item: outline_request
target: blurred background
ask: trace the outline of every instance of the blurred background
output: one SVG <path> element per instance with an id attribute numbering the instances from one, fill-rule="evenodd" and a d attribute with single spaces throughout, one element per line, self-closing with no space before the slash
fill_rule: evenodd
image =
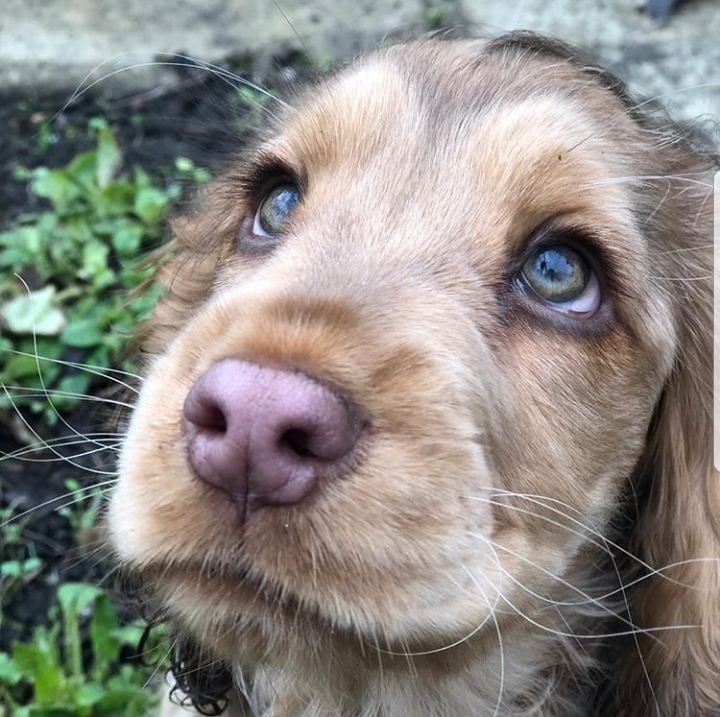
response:
<path id="1" fill-rule="evenodd" d="M 124 415 L 137 385 L 138 361 L 127 349 L 133 329 L 152 308 L 157 291 L 134 292 L 150 275 L 142 258 L 167 239 L 167 222 L 214 171 L 235 156 L 278 94 L 285 95 L 368 49 L 429 33 L 494 34 L 523 27 L 583 45 L 641 97 L 656 98 L 677 118 L 697 124 L 720 145 L 720 0 L 534 0 L 153 0 L 0 0 L 0 717 L 139 717 L 153 711 L 153 692 L 145 686 L 162 678 L 171 642 L 160 625 L 147 640 L 127 581 L 118 578 L 103 548 L 101 515 L 114 475 L 114 463 Z"/>
<path id="2" fill-rule="evenodd" d="M 360 0 L 344 2 L 327 0 L 129 0 L 119 3 L 102 0 L 3 0 L 0 24 L 0 87 L 45 86 L 72 91 L 93 71 L 96 80 L 125 67 L 136 67 L 118 78 L 119 84 L 152 87 L 168 74 L 146 66 L 160 53 L 184 53 L 208 62 L 221 62 L 230 56 L 248 54 L 266 59 L 300 52 L 321 67 L 350 58 L 359 51 L 384 42 L 450 27 L 470 32 L 480 29 L 494 33 L 519 27 L 549 33 L 593 49 L 641 91 L 650 95 L 685 88 L 679 103 L 691 117 L 718 107 L 720 90 L 716 87 L 689 88 L 717 81 L 720 56 L 720 3 L 716 0 L 643 0 L 593 0 Z"/>

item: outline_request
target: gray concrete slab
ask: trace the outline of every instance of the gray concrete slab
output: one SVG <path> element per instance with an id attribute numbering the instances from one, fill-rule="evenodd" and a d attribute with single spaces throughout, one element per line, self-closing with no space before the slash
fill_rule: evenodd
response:
<path id="1" fill-rule="evenodd" d="M 363 48 L 394 38 L 419 35 L 431 28 L 433 22 L 498 31 L 523 27 L 547 32 L 598 51 L 616 71 L 644 95 L 666 97 L 678 115 L 688 117 L 703 115 L 720 117 L 720 0 L 687 0 L 681 3 L 667 24 L 660 28 L 636 8 L 635 0 L 378 0 L 122 0 L 0 0 L 0 87 L 48 86 L 70 92 L 82 83 L 114 75 L 113 80 L 102 79 L 101 87 L 110 93 L 118 84 L 145 87 L 170 80 L 168 71 L 152 63 L 158 53 L 182 52 L 212 63 L 245 52 L 274 56 L 292 49 L 304 49 L 320 64 L 351 57 Z"/>
<path id="2" fill-rule="evenodd" d="M 585 0 L 506 0 L 502 3 L 479 0 L 458 0 L 464 18 L 470 25 L 490 27 L 498 30 L 524 27 L 558 36 L 570 42 L 582 44 L 603 58 L 607 64 L 639 93 L 648 97 L 661 96 L 680 117 L 720 116 L 720 2 L 716 0 L 694 0 L 679 4 L 668 22 L 661 26 L 651 20 L 648 14 L 639 11 L 634 0 L 604 0 L 596 2 Z"/>
<path id="3" fill-rule="evenodd" d="M 315 60 L 321 63 L 353 55 L 365 45 L 389 35 L 422 31 L 425 12 L 423 0 L 362 0 L 358 2 L 335 2 L 328 0 L 179 0 L 0 0 L 0 86 L 10 87 L 28 84 L 75 87 L 91 73 L 96 79 L 128 68 L 115 80 L 130 85 L 147 86 L 163 79 L 163 69 L 150 66 L 158 53 L 186 53 L 207 62 L 216 62 L 231 54 L 254 53 L 281 53 L 290 49 L 306 49 Z"/>

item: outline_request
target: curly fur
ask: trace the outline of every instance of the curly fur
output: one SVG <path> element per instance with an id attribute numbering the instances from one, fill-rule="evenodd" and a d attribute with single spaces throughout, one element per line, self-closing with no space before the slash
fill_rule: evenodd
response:
<path id="1" fill-rule="evenodd" d="M 180 222 L 159 276 L 168 294 L 139 335 L 149 366 L 124 444 L 108 522 L 116 552 L 127 569 L 139 575 L 182 635 L 175 672 L 178 686 L 204 714 L 228 696 L 230 714 L 260 717 L 520 717 L 709 717 L 720 714 L 720 484 L 712 465 L 712 174 L 719 166 L 706 141 L 632 98 L 621 82 L 564 44 L 518 32 L 490 41 L 419 41 L 370 54 L 295 101 L 207 193 L 201 211 Z M 227 356 L 302 371 L 349 398 L 369 416 L 372 436 L 350 471 L 297 505 L 262 507 L 240 526 L 226 495 L 194 477 L 186 455 L 181 415 L 184 396 L 201 373 Z M 588 321 L 561 316 L 518 292 L 515 276 L 528 247 L 548 233 L 557 241 L 579 242 L 598 264 L 603 304 Z M 293 180 L 304 196 L 282 238 L 268 246 L 255 244 L 246 227 L 273 181 Z"/>

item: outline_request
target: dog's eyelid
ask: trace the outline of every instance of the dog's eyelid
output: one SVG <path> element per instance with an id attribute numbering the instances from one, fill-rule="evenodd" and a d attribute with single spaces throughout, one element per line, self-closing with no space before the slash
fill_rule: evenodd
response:
<path id="1" fill-rule="evenodd" d="M 572 224 L 566 225 L 548 222 L 533 231 L 511 263 L 513 273 L 517 272 L 532 254 L 545 248 L 561 245 L 577 252 L 597 275 L 603 285 L 614 275 L 616 259 L 608 249 L 603 240 L 600 232 L 592 228 Z"/>
<path id="2" fill-rule="evenodd" d="M 280 184 L 294 184 L 303 195 L 307 182 L 307 174 L 304 168 L 296 165 L 272 153 L 260 151 L 249 161 L 244 169 L 242 182 L 246 192 L 255 196 L 264 195 Z"/>

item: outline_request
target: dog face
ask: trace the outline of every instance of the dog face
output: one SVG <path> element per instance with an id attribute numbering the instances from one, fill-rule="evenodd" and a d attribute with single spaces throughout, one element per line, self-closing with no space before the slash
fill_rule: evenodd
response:
<path id="1" fill-rule="evenodd" d="M 568 658 L 567 639 L 597 621 L 596 636 L 609 635 L 608 616 L 637 629 L 635 617 L 610 606 L 626 581 L 598 565 L 615 533 L 615 517 L 631 482 L 649 504 L 661 485 L 648 483 L 669 440 L 661 436 L 668 386 L 690 367 L 696 383 L 676 389 L 701 412 L 692 388 L 709 379 L 709 357 L 700 356 L 709 324 L 706 162 L 681 143 L 671 146 L 636 116 L 622 88 L 557 46 L 519 36 L 495 41 L 419 42 L 373 54 L 301 98 L 210 192 L 204 212 L 178 226 L 174 257 L 162 270 L 169 293 L 144 332 L 151 361 L 124 443 L 108 521 L 115 550 L 124 564 L 137 571 L 180 629 L 248 677 L 250 701 L 261 714 L 377 714 L 412 714 L 411 677 L 426 673 L 446 715 L 477 713 L 527 697 Z M 716 537 L 703 518 L 697 558 L 712 558 Z M 708 488 L 709 446 L 694 475 Z M 633 536 L 647 531 L 648 509 Z M 653 553 L 635 546 L 638 564 Z M 707 416 L 696 419 L 707 438 Z"/>

